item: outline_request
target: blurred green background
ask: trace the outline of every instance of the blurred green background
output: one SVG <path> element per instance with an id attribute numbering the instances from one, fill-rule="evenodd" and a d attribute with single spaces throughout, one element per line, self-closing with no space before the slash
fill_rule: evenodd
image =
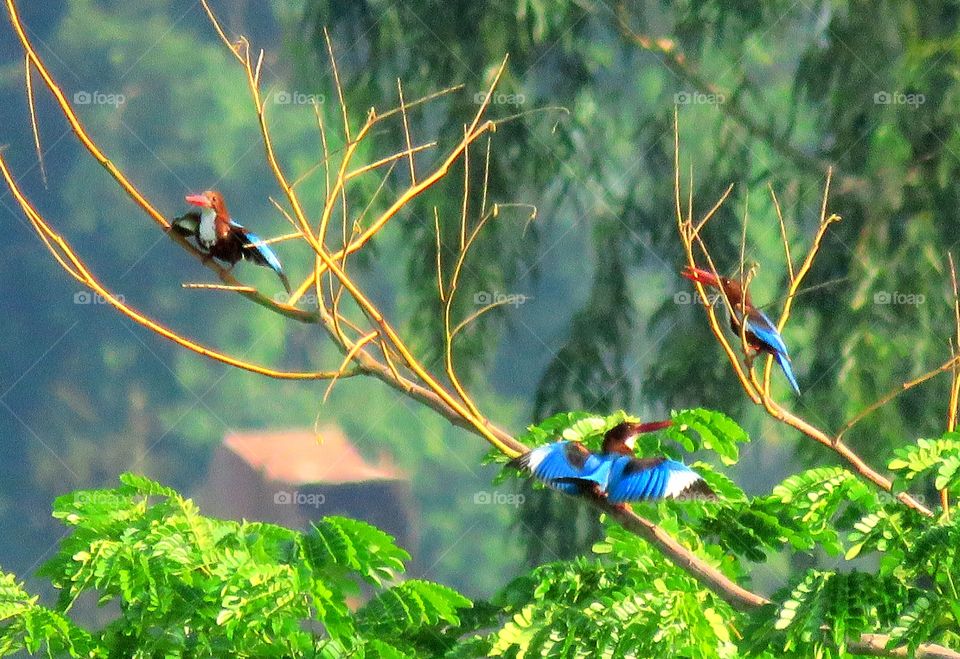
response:
<path id="1" fill-rule="evenodd" d="M 537 205 L 537 219 L 528 225 L 523 211 L 505 212 L 481 239 L 459 297 L 458 317 L 474 312 L 485 295 L 515 295 L 524 301 L 488 315 L 465 335 L 459 352 L 470 387 L 489 416 L 512 431 L 560 409 L 628 410 L 646 417 L 693 405 L 717 408 L 740 420 L 755 438 L 734 474 L 749 493 L 762 492 L 799 467 L 831 463 L 832 455 L 769 420 L 745 401 L 677 271 L 682 263 L 673 216 L 673 112 L 679 107 L 684 180 L 693 166 L 695 208 L 705 212 L 731 181 L 737 187 L 706 235 L 726 271 L 737 267 L 742 216 L 749 214 L 747 261 L 760 264 L 752 294 L 776 314 L 782 302 L 786 273 L 769 185 L 780 196 L 795 260 L 804 253 L 818 221 L 827 163 L 836 167 L 829 209 L 844 216 L 830 231 L 808 284 L 832 283 L 800 296 L 785 334 L 804 395 L 794 401 L 777 373 L 774 386 L 793 409 L 830 432 L 886 390 L 946 360 L 952 325 L 946 253 L 957 245 L 960 8 L 953 2 L 580 2 L 513 0 L 497 3 L 366 0 L 213 1 L 228 30 L 265 49 L 264 84 L 270 121 L 283 162 L 294 175 L 311 167 L 321 154 L 313 110 L 297 99 L 317 98 L 329 126 L 340 125 L 322 29 L 329 27 L 355 127 L 368 107 L 395 107 L 399 76 L 408 100 L 463 82 L 465 89 L 410 115 L 415 140 L 456 140 L 504 53 L 511 61 L 490 113 L 493 118 L 522 115 L 497 129 L 491 164 L 489 199 Z M 479 467 L 485 444 L 374 381 L 344 380 L 322 406 L 324 385 L 272 381 L 203 360 L 133 325 L 104 305 L 84 304 L 72 282 L 53 262 L 5 189 L 0 194 L 5 239 L 0 245 L 0 442 L 0 565 L 26 578 L 51 551 L 62 531 L 48 516 L 51 499 L 72 489 L 112 485 L 121 471 L 138 471 L 188 491 L 203 478 L 212 449 L 230 429 L 301 427 L 335 421 L 371 459 L 387 450 L 412 477 L 420 537 L 411 574 L 453 585 L 471 596 L 486 596 L 527 564 L 580 552 L 595 535 L 591 514 L 554 495 L 528 491 L 524 507 L 473 504 L 473 494 L 490 489 L 495 470 Z M 237 219 L 266 237 L 288 229 L 267 198 L 278 193 L 265 163 L 243 76 L 210 28 L 200 4 L 192 1 L 50 0 L 20 7 L 32 39 L 105 152 L 171 217 L 183 210 L 182 195 L 216 186 L 224 192 Z M 210 274 L 160 234 L 79 146 L 42 90 L 37 102 L 49 188 L 44 187 L 32 145 L 19 44 L 5 19 L 0 29 L 0 141 L 24 188 L 113 291 L 189 336 L 252 360 L 288 368 L 330 368 L 340 362 L 318 329 L 290 323 L 230 294 L 181 290 L 183 281 L 210 281 Z M 358 269 L 364 283 L 428 360 L 437 337 L 432 206 L 454 218 L 460 198 L 437 191 L 405 209 Z M 892 446 L 942 430 L 948 383 L 940 378 L 871 416 L 847 438 L 874 465 Z M 297 280 L 311 263 L 304 248 L 286 242 L 276 249 Z M 386 130 L 362 156 L 371 160 L 403 148 L 403 134 Z M 269 272 L 240 265 L 237 276 L 269 290 L 278 287 Z M 315 212 L 323 194 L 320 175 L 300 191 Z M 354 191 L 353 205 L 363 207 L 378 183 L 372 178 Z M 394 185 L 372 209 L 384 208 Z"/>

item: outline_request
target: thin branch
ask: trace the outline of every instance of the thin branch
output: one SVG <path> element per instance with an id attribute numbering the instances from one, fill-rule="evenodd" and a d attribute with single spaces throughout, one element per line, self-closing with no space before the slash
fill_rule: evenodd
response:
<path id="1" fill-rule="evenodd" d="M 848 421 L 835 436 L 833 442 L 838 442 L 855 426 L 868 416 L 890 402 L 903 393 L 930 380 L 940 374 L 954 369 L 958 364 L 957 356 L 953 356 L 950 360 L 923 374 L 892 389 L 875 401 L 861 410 Z"/>
<path id="2" fill-rule="evenodd" d="M 771 183 L 768 183 L 768 187 L 775 209 L 778 219 L 782 241 L 784 249 L 785 260 L 787 267 L 790 283 L 792 284 L 796 277 L 790 249 L 789 241 L 787 237 L 785 224 L 780 204 L 775 191 Z"/>
<path id="3" fill-rule="evenodd" d="M 380 167 L 386 164 L 392 163 L 397 160 L 406 157 L 412 158 L 413 154 L 437 146 L 436 141 L 413 147 L 409 147 L 401 151 L 349 172 L 345 177 L 348 181 L 362 174 Z"/>
<path id="4" fill-rule="evenodd" d="M 778 330 L 782 331 L 789 317 L 792 307 L 793 300 L 805 277 L 812 267 L 818 253 L 827 230 L 830 225 L 841 220 L 840 216 L 835 214 L 827 216 L 826 211 L 832 177 L 832 169 L 828 169 L 821 209 L 819 226 L 809 250 L 803 263 L 790 284 L 782 313 L 777 325 Z"/>
<path id="5" fill-rule="evenodd" d="M 31 61 L 29 55 L 25 55 L 25 86 L 33 136 L 37 158 L 43 184 L 45 188 L 48 182 L 41 144 L 38 124 L 36 115 L 35 102 L 33 90 L 32 73 Z"/>
<path id="6" fill-rule="evenodd" d="M 863 635 L 857 640 L 847 644 L 847 650 L 850 654 L 883 657 L 914 657 L 918 659 L 960 659 L 960 653 L 942 645 L 930 643 L 920 643 L 913 654 L 907 647 L 887 648 L 890 640 L 890 635 L 869 633 Z"/>
<path id="7" fill-rule="evenodd" d="M 329 34 L 325 26 L 324 28 L 324 37 L 334 77 L 335 87 L 337 91 L 339 103 L 341 110 L 344 127 L 344 134 L 347 142 L 352 142 L 349 123 L 346 103 L 345 103 L 338 69 Z"/>
<path id="8" fill-rule="evenodd" d="M 408 119 L 403 95 L 402 82 L 398 76 L 397 83 L 404 133 L 407 149 L 409 164 L 411 182 L 414 186 L 416 183 L 416 174 L 412 146 L 412 141 L 410 133 Z"/>
<path id="9" fill-rule="evenodd" d="M 335 385 L 339 378 L 348 373 L 348 366 L 354 359 L 357 353 L 368 343 L 379 336 L 377 331 L 373 331 L 363 337 L 352 346 L 347 352 L 335 376 L 331 378 L 322 400 L 326 402 Z"/>
<path id="10" fill-rule="evenodd" d="M 193 289 L 214 290 L 238 292 L 250 292 L 256 290 L 251 287 L 242 287 L 216 284 L 194 283 L 185 283 L 180 286 L 185 289 Z"/>
<path id="11" fill-rule="evenodd" d="M 439 221 L 438 208 L 435 206 L 433 207 L 434 215 L 436 253 L 436 264 L 437 278 L 438 296 L 441 303 L 446 302 L 446 295 L 443 280 L 442 257 L 442 242 L 440 225 Z"/>
<path id="12" fill-rule="evenodd" d="M 482 307 L 468 316 L 452 329 L 449 335 L 449 339 L 452 344 L 454 338 L 464 329 L 483 315 L 492 310 L 505 305 L 511 302 L 510 297 L 504 297 Z"/>

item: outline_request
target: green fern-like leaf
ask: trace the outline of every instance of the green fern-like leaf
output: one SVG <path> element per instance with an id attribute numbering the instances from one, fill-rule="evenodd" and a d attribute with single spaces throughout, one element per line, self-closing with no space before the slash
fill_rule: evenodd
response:
<path id="1" fill-rule="evenodd" d="M 900 528 L 904 521 L 905 514 L 903 510 L 897 509 L 892 511 L 882 508 L 861 517 L 854 525 L 854 529 L 847 538 L 851 544 L 845 555 L 846 560 L 851 560 L 866 551 L 873 551 L 886 552 L 896 543 L 902 545 Z"/>
<path id="2" fill-rule="evenodd" d="M 384 638 L 402 640 L 407 644 L 416 644 L 416 638 L 427 628 L 434 637 L 445 626 L 455 627 L 461 623 L 457 610 L 471 607 L 470 601 L 452 589 L 441 585 L 420 580 L 412 580 L 395 586 L 380 593 L 357 612 L 357 627 L 363 634 Z"/>
<path id="3" fill-rule="evenodd" d="M 936 489 L 946 489 L 953 493 L 960 493 L 960 432 L 949 432 L 937 439 L 918 439 L 915 445 L 896 449 L 893 454 L 897 456 L 888 463 L 889 468 L 898 473 L 894 485 L 899 490 L 904 489 L 917 478 L 934 475 Z"/>
<path id="4" fill-rule="evenodd" d="M 911 652 L 915 652 L 919 645 L 929 639 L 934 638 L 934 631 L 941 623 L 943 614 L 945 613 L 942 601 L 937 598 L 931 598 L 927 596 L 920 596 L 912 604 L 905 608 L 892 627 L 887 647 L 891 648 L 906 645 Z"/>
<path id="5" fill-rule="evenodd" d="M 804 651 L 809 656 L 817 656 L 821 653 L 845 652 L 847 643 L 865 633 L 883 630 L 893 623 L 896 613 L 908 604 L 914 595 L 912 590 L 897 580 L 860 572 L 840 573 L 812 570 L 787 591 L 779 596 L 780 603 L 761 614 L 770 616 L 766 634 L 760 631 L 751 644 L 770 642 L 786 652 Z"/>
<path id="6" fill-rule="evenodd" d="M 52 656 L 89 657 L 108 657 L 107 649 L 99 645 L 91 634 L 75 625 L 71 620 L 59 613 L 38 605 L 38 598 L 27 593 L 11 574 L 0 572 L 0 656 L 7 656 L 24 650 L 32 654 L 42 651 Z"/>
<path id="7" fill-rule="evenodd" d="M 802 544 L 794 544 L 799 548 L 805 545 L 809 548 L 818 543 L 831 554 L 839 554 L 842 549 L 836 523 L 837 514 L 846 510 L 848 516 L 855 518 L 878 507 L 876 493 L 849 471 L 839 467 L 826 467 L 808 470 L 790 477 L 773 489 L 772 499 L 785 507 L 781 514 L 784 521 L 791 521 L 795 533 L 794 539 Z"/>
<path id="8" fill-rule="evenodd" d="M 688 451 L 696 450 L 701 447 L 715 452 L 726 465 L 735 464 L 739 458 L 739 444 L 749 442 L 749 436 L 734 420 L 719 412 L 698 408 L 678 411 L 672 414 L 674 425 L 667 431 L 670 438 L 678 442 Z"/>
<path id="9" fill-rule="evenodd" d="M 395 544 L 394 539 L 388 534 L 367 523 L 357 520 L 331 516 L 314 523 L 310 532 L 303 537 L 304 553 L 315 569 L 322 570 L 335 566 L 357 572 L 367 581 L 379 586 L 383 581 L 393 579 L 404 570 L 404 562 L 409 559 L 409 554 Z"/>

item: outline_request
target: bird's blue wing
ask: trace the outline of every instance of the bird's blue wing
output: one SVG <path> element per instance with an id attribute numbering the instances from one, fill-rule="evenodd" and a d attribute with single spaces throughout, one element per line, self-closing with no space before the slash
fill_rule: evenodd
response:
<path id="1" fill-rule="evenodd" d="M 770 319 L 761 311 L 753 308 L 747 315 L 747 329 L 753 333 L 757 338 L 773 351 L 775 358 L 796 394 L 800 394 L 799 386 L 793 373 L 787 348 L 780 334 Z"/>
<path id="2" fill-rule="evenodd" d="M 242 226 L 231 220 L 230 224 L 234 229 L 238 229 L 240 234 L 243 238 L 245 246 L 245 252 L 250 254 L 250 259 L 269 267 L 279 274 L 283 274 L 283 268 L 278 258 L 271 248 L 257 235 L 249 231 Z"/>
<path id="3" fill-rule="evenodd" d="M 269 246 L 263 243 L 261 239 L 256 235 L 248 232 L 247 237 L 251 246 L 250 249 L 256 252 L 261 256 L 268 266 L 278 274 L 282 274 L 283 270 L 282 266 L 277 256 Z"/>
<path id="4" fill-rule="evenodd" d="M 230 224 L 236 234 L 240 236 L 244 246 L 241 257 L 270 268 L 279 276 L 288 294 L 292 293 L 289 281 L 278 258 L 271 248 L 257 235 L 247 230 L 241 225 L 231 220 Z"/>
<path id="5" fill-rule="evenodd" d="M 747 316 L 747 324 L 746 329 L 752 332 L 760 340 L 776 353 L 780 353 L 789 358 L 788 350 L 783 340 L 774 323 L 761 311 L 757 309 L 751 309 Z"/>
<path id="6" fill-rule="evenodd" d="M 654 500 L 683 497 L 693 492 L 706 496 L 713 495 L 701 476 L 680 462 L 664 458 L 639 459 L 626 457 L 620 457 L 618 466 L 613 468 L 607 488 L 607 495 L 610 502 L 616 504 L 633 501 Z"/>
<path id="7" fill-rule="evenodd" d="M 517 462 L 520 467 L 529 470 L 535 478 L 551 486 L 568 493 L 575 493 L 594 484 L 605 487 L 610 466 L 605 460 L 589 451 L 580 442 L 562 441 L 537 447 L 519 458 Z"/>

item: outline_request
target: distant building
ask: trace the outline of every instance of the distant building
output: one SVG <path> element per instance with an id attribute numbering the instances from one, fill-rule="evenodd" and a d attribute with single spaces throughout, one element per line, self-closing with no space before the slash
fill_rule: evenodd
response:
<path id="1" fill-rule="evenodd" d="M 300 530 L 306 529 L 311 521 L 329 515 L 338 515 L 364 520 L 391 534 L 401 546 L 409 550 L 415 547 L 416 535 L 412 521 L 412 497 L 408 477 L 393 465 L 388 456 L 382 455 L 374 465 L 366 462 L 340 429 L 334 426 L 324 426 L 316 433 L 307 430 L 261 431 L 238 432 L 227 435 L 213 456 L 206 479 L 193 495 L 204 514 L 227 519 L 265 521 Z"/>

